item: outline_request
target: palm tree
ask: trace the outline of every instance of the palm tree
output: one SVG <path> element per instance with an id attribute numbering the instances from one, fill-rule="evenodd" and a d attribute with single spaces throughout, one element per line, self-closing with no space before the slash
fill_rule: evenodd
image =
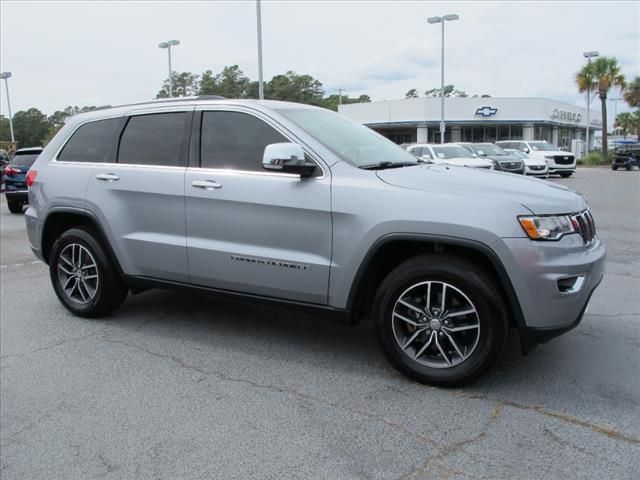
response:
<path id="1" fill-rule="evenodd" d="M 612 57 L 598 57 L 595 61 L 584 66 L 576 75 L 575 80 L 580 92 L 593 91 L 598 94 L 601 102 L 603 131 L 602 134 L 602 150 L 605 158 L 607 158 L 608 151 L 607 136 L 607 119 L 606 102 L 608 93 L 611 88 L 619 87 L 621 89 L 625 87 L 625 79 L 616 58 Z"/>
<path id="2" fill-rule="evenodd" d="M 625 139 L 629 133 L 634 131 L 636 128 L 636 124 L 637 120 L 635 115 L 630 112 L 624 112 L 619 114 L 616 118 L 614 123 L 614 127 L 621 129 Z"/>
<path id="3" fill-rule="evenodd" d="M 640 76 L 636 76 L 634 80 L 628 84 L 625 90 L 623 95 L 625 100 L 630 106 L 635 107 L 640 107 Z"/>

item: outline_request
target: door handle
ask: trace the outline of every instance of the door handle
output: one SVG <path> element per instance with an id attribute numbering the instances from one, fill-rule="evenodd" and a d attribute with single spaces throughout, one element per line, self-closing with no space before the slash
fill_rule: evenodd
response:
<path id="1" fill-rule="evenodd" d="M 115 174 L 111 173 L 101 173 L 96 175 L 96 179 L 109 182 L 115 181 L 119 180 L 119 176 Z"/>
<path id="2" fill-rule="evenodd" d="M 222 185 L 213 180 L 204 180 L 200 181 L 194 181 L 192 182 L 192 186 L 196 188 L 201 188 L 210 191 L 214 189 L 218 189 L 222 187 Z"/>

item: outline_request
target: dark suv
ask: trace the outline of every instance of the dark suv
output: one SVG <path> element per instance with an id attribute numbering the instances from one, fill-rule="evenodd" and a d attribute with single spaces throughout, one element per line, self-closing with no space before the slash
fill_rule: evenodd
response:
<path id="1" fill-rule="evenodd" d="M 511 173 L 524 174 L 525 172 L 525 165 L 522 159 L 518 158 L 507 152 L 498 146 L 491 143 L 458 143 L 479 158 L 483 158 L 491 161 L 494 165 L 494 170 L 499 171 L 503 171 Z"/>
<path id="2" fill-rule="evenodd" d="M 22 213 L 24 205 L 28 203 L 28 192 L 26 180 L 28 170 L 33 164 L 43 150 L 42 146 L 41 147 L 25 148 L 17 150 L 14 156 L 8 165 L 4 169 L 5 194 L 7 200 L 8 208 L 11 213 Z"/>
<path id="3" fill-rule="evenodd" d="M 612 169 L 616 170 L 619 168 L 625 168 L 628 170 L 632 170 L 633 166 L 640 167 L 640 142 L 635 144 L 630 144 L 622 145 L 616 148 L 614 158 L 612 162 Z"/>

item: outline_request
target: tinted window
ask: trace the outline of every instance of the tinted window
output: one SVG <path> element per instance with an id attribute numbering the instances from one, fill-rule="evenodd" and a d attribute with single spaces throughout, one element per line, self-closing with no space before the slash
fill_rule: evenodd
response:
<path id="1" fill-rule="evenodd" d="M 248 171 L 262 171 L 262 160 L 265 147 L 273 143 L 287 142 L 288 140 L 270 126 L 261 120 L 247 114 L 235 112 L 204 112 L 202 119 L 201 150 L 201 166 L 205 168 L 229 168 Z"/>
<path id="2" fill-rule="evenodd" d="M 114 162 L 116 136 L 115 138 L 116 130 L 121 121 L 119 118 L 96 121 L 85 124 L 78 128 L 64 147 L 58 157 L 58 161 L 89 162 Z"/>
<path id="3" fill-rule="evenodd" d="M 182 112 L 134 116 L 130 118 L 121 138 L 117 162 L 127 164 L 171 166 L 178 166 L 183 164 L 181 157 L 181 148 L 186 114 Z"/>
<path id="4" fill-rule="evenodd" d="M 11 165 L 19 167 L 30 167 L 35 161 L 39 155 L 39 153 L 27 153 L 23 154 L 17 153 L 11 162 Z"/>

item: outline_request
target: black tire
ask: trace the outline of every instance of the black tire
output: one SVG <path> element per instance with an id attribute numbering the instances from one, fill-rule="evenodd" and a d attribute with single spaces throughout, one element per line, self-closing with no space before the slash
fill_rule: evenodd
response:
<path id="1" fill-rule="evenodd" d="M 7 203 L 9 211 L 13 214 L 19 214 L 23 213 L 24 206 L 22 202 L 19 202 L 7 200 Z"/>
<path id="2" fill-rule="evenodd" d="M 632 165 L 628 164 L 626 166 L 626 170 L 629 171 L 631 171 L 633 169 Z"/>
<path id="3" fill-rule="evenodd" d="M 560 176 L 563 178 L 567 178 L 571 176 L 573 172 L 560 172 Z"/>
<path id="4" fill-rule="evenodd" d="M 442 254 L 426 254 L 411 259 L 403 263 L 390 272 L 380 285 L 374 299 L 372 311 L 383 353 L 390 363 L 403 374 L 412 379 L 425 384 L 450 387 L 465 384 L 479 377 L 499 359 L 505 348 L 508 330 L 508 317 L 506 306 L 497 286 L 487 274 L 472 263 L 454 256 Z M 399 344 L 394 333 L 393 321 L 396 302 L 407 289 L 413 285 L 429 281 L 447 283 L 465 294 L 477 310 L 477 320 L 480 327 L 474 350 L 459 364 L 444 368 L 431 367 L 420 363 L 408 354 Z"/>
<path id="5" fill-rule="evenodd" d="M 612 168 L 615 172 L 618 168 L 618 166 L 616 165 L 612 165 Z"/>
<path id="6" fill-rule="evenodd" d="M 116 267 L 93 229 L 84 227 L 68 229 L 57 239 L 52 247 L 49 263 L 50 276 L 55 293 L 61 302 L 70 312 L 81 317 L 94 318 L 106 315 L 121 305 L 127 296 L 128 290 L 117 271 Z M 97 267 L 89 272 L 98 274 L 94 297 L 86 303 L 81 303 L 73 299 L 64 291 L 58 265 L 70 268 L 60 257 L 65 248 L 73 244 L 82 246 L 90 253 L 91 258 Z"/>

